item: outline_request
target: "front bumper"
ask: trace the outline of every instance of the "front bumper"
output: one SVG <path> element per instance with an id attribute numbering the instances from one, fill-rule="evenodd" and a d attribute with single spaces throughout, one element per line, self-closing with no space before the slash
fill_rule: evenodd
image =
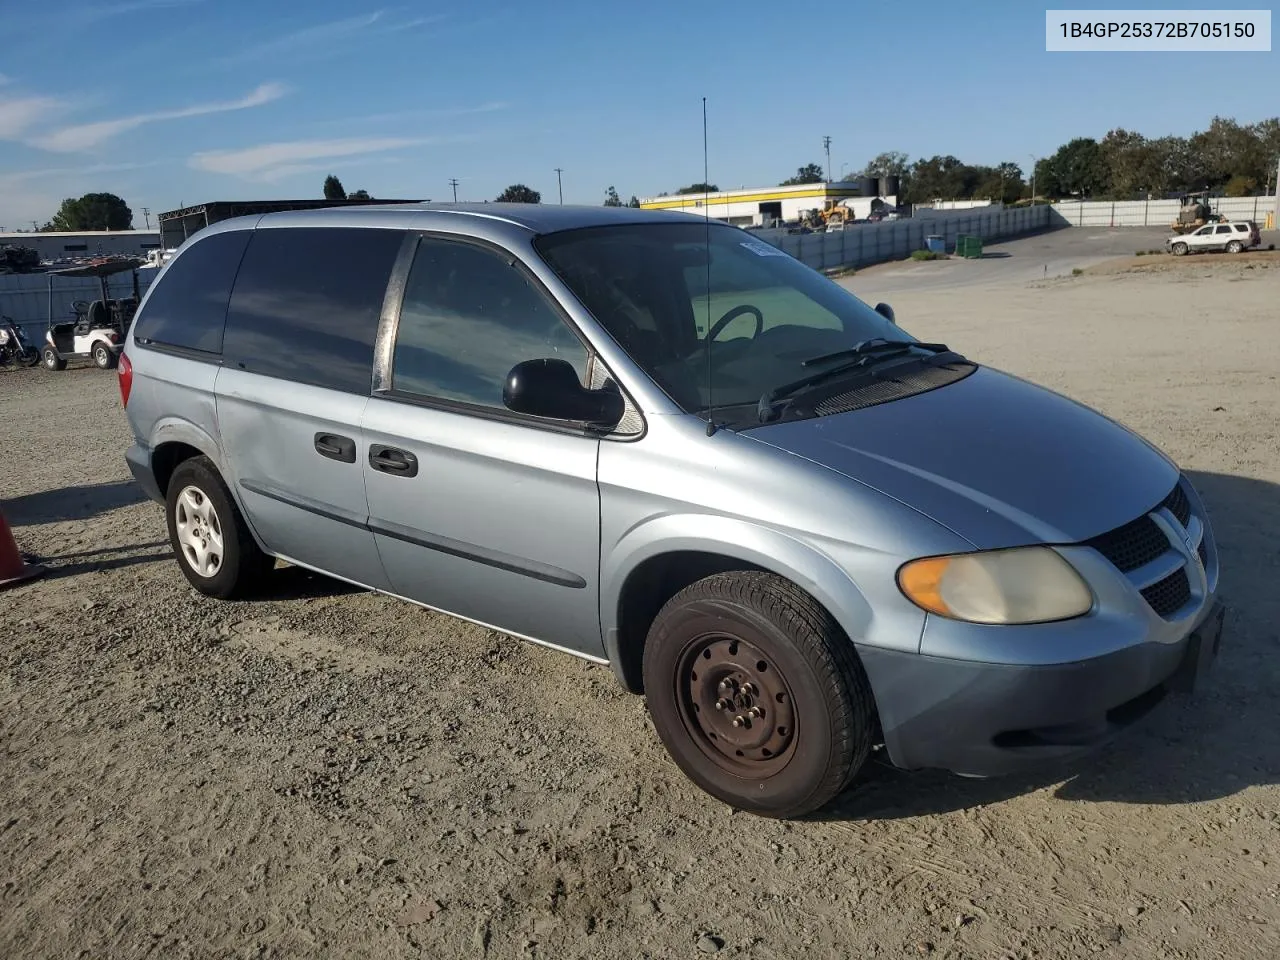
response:
<path id="1" fill-rule="evenodd" d="M 1217 656 L 1225 607 L 1215 599 L 1189 634 L 1174 643 L 1145 642 L 1079 662 L 1047 665 L 1016 665 L 976 662 L 860 647 L 859 652 L 876 696 L 885 745 L 892 763 L 906 769 L 933 767 L 973 776 L 997 776 L 1046 762 L 1065 761 L 1093 751 L 1142 718 L 1170 693 L 1195 690 Z"/>

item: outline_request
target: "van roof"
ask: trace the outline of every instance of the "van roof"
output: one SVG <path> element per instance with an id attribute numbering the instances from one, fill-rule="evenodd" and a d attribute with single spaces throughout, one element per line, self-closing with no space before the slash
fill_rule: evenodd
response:
<path id="1" fill-rule="evenodd" d="M 662 222 L 686 223 L 703 217 L 684 212 L 601 206 L 513 203 L 431 203 L 387 204 L 364 207 L 346 207 L 272 213 L 264 215 L 258 220 L 258 226 L 306 225 L 324 221 L 352 225 L 359 222 L 369 226 L 388 219 L 404 220 L 407 213 L 423 222 L 416 225 L 427 229 L 432 222 L 448 217 L 466 216 L 515 225 L 539 234 L 583 227 Z"/>

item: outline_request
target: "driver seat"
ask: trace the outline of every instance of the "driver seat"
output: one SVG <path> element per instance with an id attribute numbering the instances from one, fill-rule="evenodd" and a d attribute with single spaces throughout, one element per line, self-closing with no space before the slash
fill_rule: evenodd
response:
<path id="1" fill-rule="evenodd" d="M 87 327 L 86 331 L 108 327 L 113 324 L 109 307 L 101 300 L 95 300 L 89 306 L 86 323 Z"/>

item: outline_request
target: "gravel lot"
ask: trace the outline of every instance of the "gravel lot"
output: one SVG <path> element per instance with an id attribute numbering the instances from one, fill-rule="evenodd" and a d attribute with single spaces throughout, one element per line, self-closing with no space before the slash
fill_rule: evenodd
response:
<path id="1" fill-rule="evenodd" d="M 0 460 L 5 512 L 22 547 L 51 563 L 48 577 L 5 592 L 0 682 L 0 957 L 733 957 L 1212 958 L 1280 955 L 1280 680 L 1275 653 L 1280 612 L 1280 442 L 1277 438 L 1280 266 L 1273 258 L 1204 257 L 1096 266 L 1080 276 L 1037 278 L 1025 263 L 1088 240 L 1079 229 L 1000 246 L 1017 257 L 875 268 L 846 282 L 867 299 L 889 298 L 911 332 L 1067 393 L 1141 431 L 1184 465 L 1208 502 L 1222 551 L 1229 627 L 1214 687 L 1196 700 L 1171 703 L 1104 755 L 1048 779 L 983 782 L 872 767 L 836 806 L 808 822 L 785 824 L 733 813 L 693 788 L 663 754 L 640 699 L 621 693 L 608 670 L 296 570 L 281 570 L 271 599 L 224 604 L 197 597 L 168 556 L 161 510 L 141 500 L 121 460 L 128 436 L 113 373 L 0 370 Z M 1129 242 L 1091 255 L 1091 264 L 1146 245 Z"/>

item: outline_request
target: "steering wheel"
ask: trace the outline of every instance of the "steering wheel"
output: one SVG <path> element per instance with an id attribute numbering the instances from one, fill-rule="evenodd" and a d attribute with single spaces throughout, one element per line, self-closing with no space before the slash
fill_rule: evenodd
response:
<path id="1" fill-rule="evenodd" d="M 750 313 L 755 319 L 755 329 L 751 338 L 759 336 L 763 329 L 763 316 L 760 310 L 754 306 L 747 304 L 742 304 L 731 309 L 712 325 L 707 336 L 708 343 L 712 340 L 731 322 L 738 317 Z"/>

